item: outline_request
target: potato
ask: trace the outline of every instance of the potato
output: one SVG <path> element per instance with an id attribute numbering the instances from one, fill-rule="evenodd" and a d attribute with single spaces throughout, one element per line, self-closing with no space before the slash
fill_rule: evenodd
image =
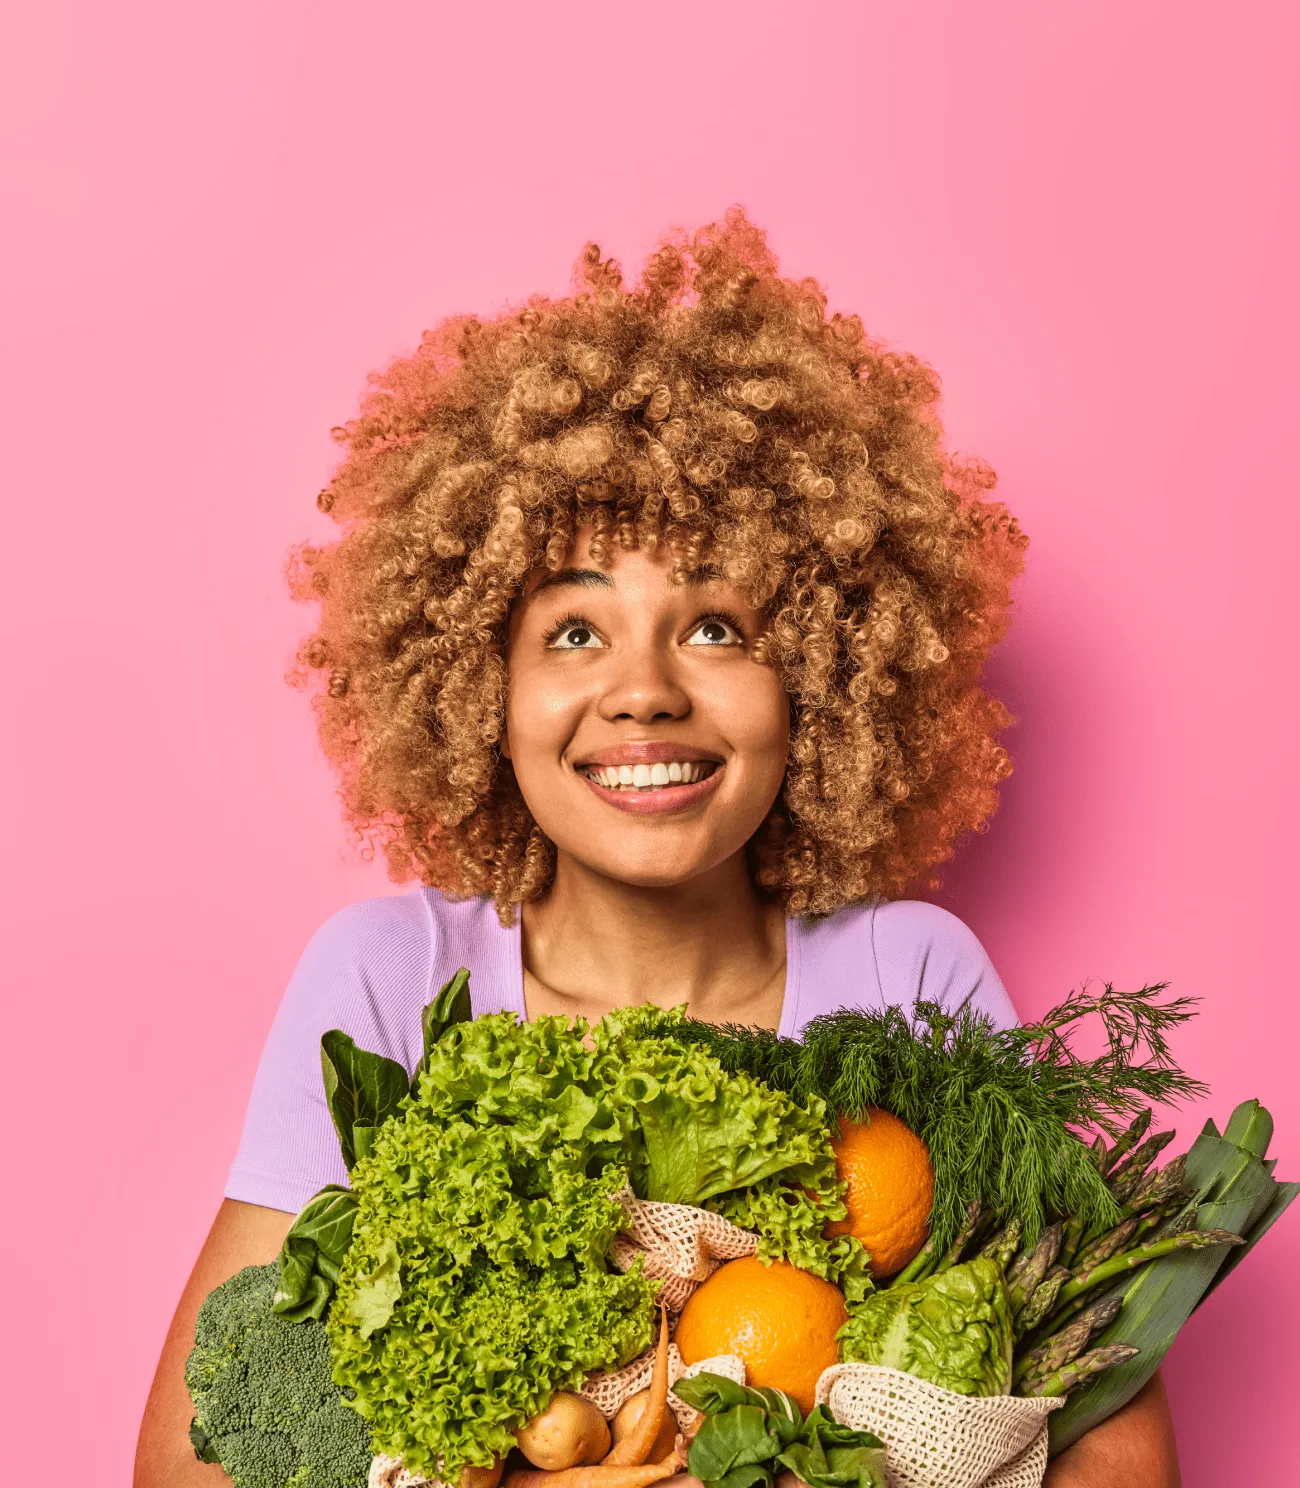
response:
<path id="1" fill-rule="evenodd" d="M 498 1488 L 506 1460 L 502 1457 L 496 1457 L 491 1467 L 486 1468 L 469 1466 L 462 1470 L 459 1488 Z"/>
<path id="2" fill-rule="evenodd" d="M 546 1408 L 525 1425 L 518 1433 L 517 1442 L 520 1449 L 534 1466 L 547 1471 L 558 1471 L 599 1462 L 610 1449 L 610 1431 L 603 1416 L 595 1405 L 576 1393 L 562 1391 L 556 1393 Z"/>
<path id="3" fill-rule="evenodd" d="M 623 1403 L 611 1423 L 614 1443 L 621 1441 L 640 1420 L 651 1392 L 647 1389 L 631 1396 Z M 645 1461 L 652 1463 L 662 1461 L 672 1449 L 677 1435 L 677 1424 L 671 1408 L 666 1408 L 659 1433 Z"/>

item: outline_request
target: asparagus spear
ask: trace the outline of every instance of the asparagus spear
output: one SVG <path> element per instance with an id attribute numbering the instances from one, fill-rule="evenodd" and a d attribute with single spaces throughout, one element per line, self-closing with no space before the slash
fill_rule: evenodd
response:
<path id="1" fill-rule="evenodd" d="M 1208 1229 L 1188 1231 L 1114 1256 L 1073 1277 L 1061 1290 L 1058 1300 L 1062 1305 L 1098 1285 L 1179 1249 L 1200 1249 L 1215 1246 L 1244 1244 L 1243 1237 L 1227 1230 Z"/>
<path id="2" fill-rule="evenodd" d="M 1139 1113 L 1127 1129 L 1116 1141 L 1107 1154 L 1105 1167 L 1101 1170 L 1103 1177 L 1107 1176 L 1115 1167 L 1118 1162 L 1142 1140 L 1150 1126 L 1154 1114 L 1150 1107 Z"/>
<path id="3" fill-rule="evenodd" d="M 1083 1247 L 1076 1258 L 1072 1269 L 1080 1274 L 1127 1248 L 1138 1228 L 1138 1219 L 1134 1217 L 1125 1220 L 1111 1230 L 1104 1233 Z"/>
<path id="4" fill-rule="evenodd" d="M 933 1235 L 931 1235 L 917 1254 L 889 1283 L 891 1287 L 924 1279 L 931 1271 L 936 1255 L 936 1249 Z"/>
<path id="5" fill-rule="evenodd" d="M 1149 1167 L 1156 1157 L 1176 1136 L 1176 1131 L 1157 1132 L 1141 1144 L 1125 1162 L 1111 1172 L 1108 1179 L 1108 1185 L 1117 1203 L 1123 1204 L 1136 1191 Z"/>
<path id="6" fill-rule="evenodd" d="M 1068 1269 L 1058 1265 L 1052 1267 L 1032 1294 L 1015 1320 L 1015 1334 L 1018 1339 L 1038 1326 L 1054 1309 L 1060 1290 L 1071 1275 Z"/>
<path id="7" fill-rule="evenodd" d="M 1008 1296 L 1013 1317 L 1023 1308 L 1040 1284 L 1055 1261 L 1061 1245 L 1063 1226 L 1058 1222 L 1045 1228 L 1032 1250 L 1020 1256 L 1006 1273 Z"/>
<path id="8" fill-rule="evenodd" d="M 1023 1231 L 1023 1223 L 1018 1217 L 1013 1219 L 993 1236 L 980 1252 L 980 1257 L 996 1259 L 1005 1270 L 1018 1249 Z"/>
<path id="9" fill-rule="evenodd" d="M 1046 1377 L 1030 1385 L 1021 1392 L 1025 1395 L 1047 1398 L 1064 1397 L 1086 1380 L 1139 1354 L 1141 1350 L 1130 1345 L 1112 1344 L 1090 1351 Z"/>
<path id="10" fill-rule="evenodd" d="M 1088 1304 L 1074 1320 L 1037 1347 L 1018 1357 L 1012 1381 L 1017 1385 L 1023 1380 L 1046 1377 L 1073 1360 L 1086 1348 L 1091 1339 L 1113 1323 L 1122 1308 L 1122 1297 L 1112 1296 Z"/>
<path id="11" fill-rule="evenodd" d="M 1083 1223 L 1081 1216 L 1074 1214 L 1067 1219 L 1064 1226 L 1061 1250 L 1058 1256 L 1058 1263 L 1066 1267 L 1071 1267 L 1082 1239 Z"/>
<path id="12" fill-rule="evenodd" d="M 980 1200 L 974 1199 L 969 1203 L 965 1223 L 940 1261 L 936 1269 L 940 1271 L 946 1270 L 959 1263 L 964 1250 L 971 1240 L 979 1226 L 983 1210 Z"/>
<path id="13" fill-rule="evenodd" d="M 1161 1205 L 1181 1195 L 1186 1187 L 1186 1153 L 1168 1163 L 1163 1169 L 1153 1169 L 1129 1200 L 1129 1207 L 1138 1212 Z"/>

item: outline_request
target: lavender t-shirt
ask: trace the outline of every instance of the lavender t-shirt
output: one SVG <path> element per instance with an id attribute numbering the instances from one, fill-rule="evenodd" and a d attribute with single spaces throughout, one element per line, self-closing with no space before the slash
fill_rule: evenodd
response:
<path id="1" fill-rule="evenodd" d="M 470 967 L 473 1013 L 512 1011 L 525 1018 L 520 929 L 502 929 L 490 900 L 449 901 L 434 889 L 422 888 L 407 894 L 361 901 L 334 915 L 313 937 L 296 968 L 268 1037 L 254 1083 L 239 1149 L 225 1190 L 229 1198 L 294 1213 L 323 1185 L 347 1180 L 323 1090 L 318 1044 L 322 1033 L 340 1027 L 364 1049 L 380 1052 L 412 1071 L 422 1055 L 421 1010 L 459 966 Z M 974 933 L 946 910 L 917 900 L 855 906 L 821 920 L 788 919 L 786 985 L 779 1032 L 796 1038 L 811 1017 L 843 1007 L 912 1006 L 921 996 L 952 1009 L 968 1002 L 1002 1028 L 1016 1023 L 1015 1009 Z"/>

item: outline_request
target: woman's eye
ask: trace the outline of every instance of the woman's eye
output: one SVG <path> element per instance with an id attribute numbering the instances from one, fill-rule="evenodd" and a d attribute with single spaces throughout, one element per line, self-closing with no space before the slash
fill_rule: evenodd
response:
<path id="1" fill-rule="evenodd" d="M 570 624 L 563 627 L 554 637 L 549 644 L 552 649 L 591 649 L 600 648 L 602 642 L 591 628 L 582 624 Z"/>
<path id="2" fill-rule="evenodd" d="M 744 645 L 744 638 L 732 624 L 717 618 L 710 618 L 700 623 L 688 637 L 685 644 L 692 645 L 715 646 Z"/>

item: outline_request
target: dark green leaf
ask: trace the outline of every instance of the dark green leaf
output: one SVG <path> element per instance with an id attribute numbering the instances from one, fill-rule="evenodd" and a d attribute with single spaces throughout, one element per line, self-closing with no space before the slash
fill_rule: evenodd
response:
<path id="1" fill-rule="evenodd" d="M 399 1063 L 380 1055 L 360 1050 L 349 1036 L 336 1028 L 326 1033 L 321 1040 L 322 1068 L 326 1097 L 340 1140 L 343 1158 L 350 1171 L 358 1157 L 354 1128 L 360 1126 L 378 1127 L 395 1112 L 410 1088 L 407 1073 Z"/>
<path id="2" fill-rule="evenodd" d="M 773 1468 L 769 1463 L 742 1465 L 732 1470 L 722 1478 L 711 1482 L 708 1488 L 753 1488 L 759 1484 L 771 1484 L 773 1480 Z"/>
<path id="3" fill-rule="evenodd" d="M 683 1401 L 698 1411 L 713 1415 L 737 1405 L 756 1403 L 750 1390 L 726 1377 L 705 1371 L 692 1377 L 679 1380 L 673 1387 L 673 1392 Z"/>
<path id="4" fill-rule="evenodd" d="M 349 1189 L 330 1184 L 311 1198 L 290 1227 L 280 1254 L 280 1276 L 271 1311 L 291 1322 L 323 1318 L 351 1241 L 358 1201 Z"/>
<path id="5" fill-rule="evenodd" d="M 421 1068 L 427 1063 L 431 1050 L 447 1029 L 456 1024 L 472 1020 L 469 986 L 470 972 L 463 966 L 445 983 L 436 996 L 422 1011 L 423 1057 Z"/>
<path id="6" fill-rule="evenodd" d="M 213 1439 L 196 1418 L 191 1423 L 189 1430 L 189 1437 L 196 1456 L 200 1462 L 218 1464 L 220 1460 Z"/>
<path id="7" fill-rule="evenodd" d="M 692 1441 L 688 1453 L 688 1464 L 691 1474 L 705 1481 L 715 1481 L 723 1478 L 734 1469 L 772 1461 L 781 1449 L 780 1440 L 768 1430 L 768 1414 L 760 1405 L 738 1404 L 717 1414 L 708 1415 Z"/>

